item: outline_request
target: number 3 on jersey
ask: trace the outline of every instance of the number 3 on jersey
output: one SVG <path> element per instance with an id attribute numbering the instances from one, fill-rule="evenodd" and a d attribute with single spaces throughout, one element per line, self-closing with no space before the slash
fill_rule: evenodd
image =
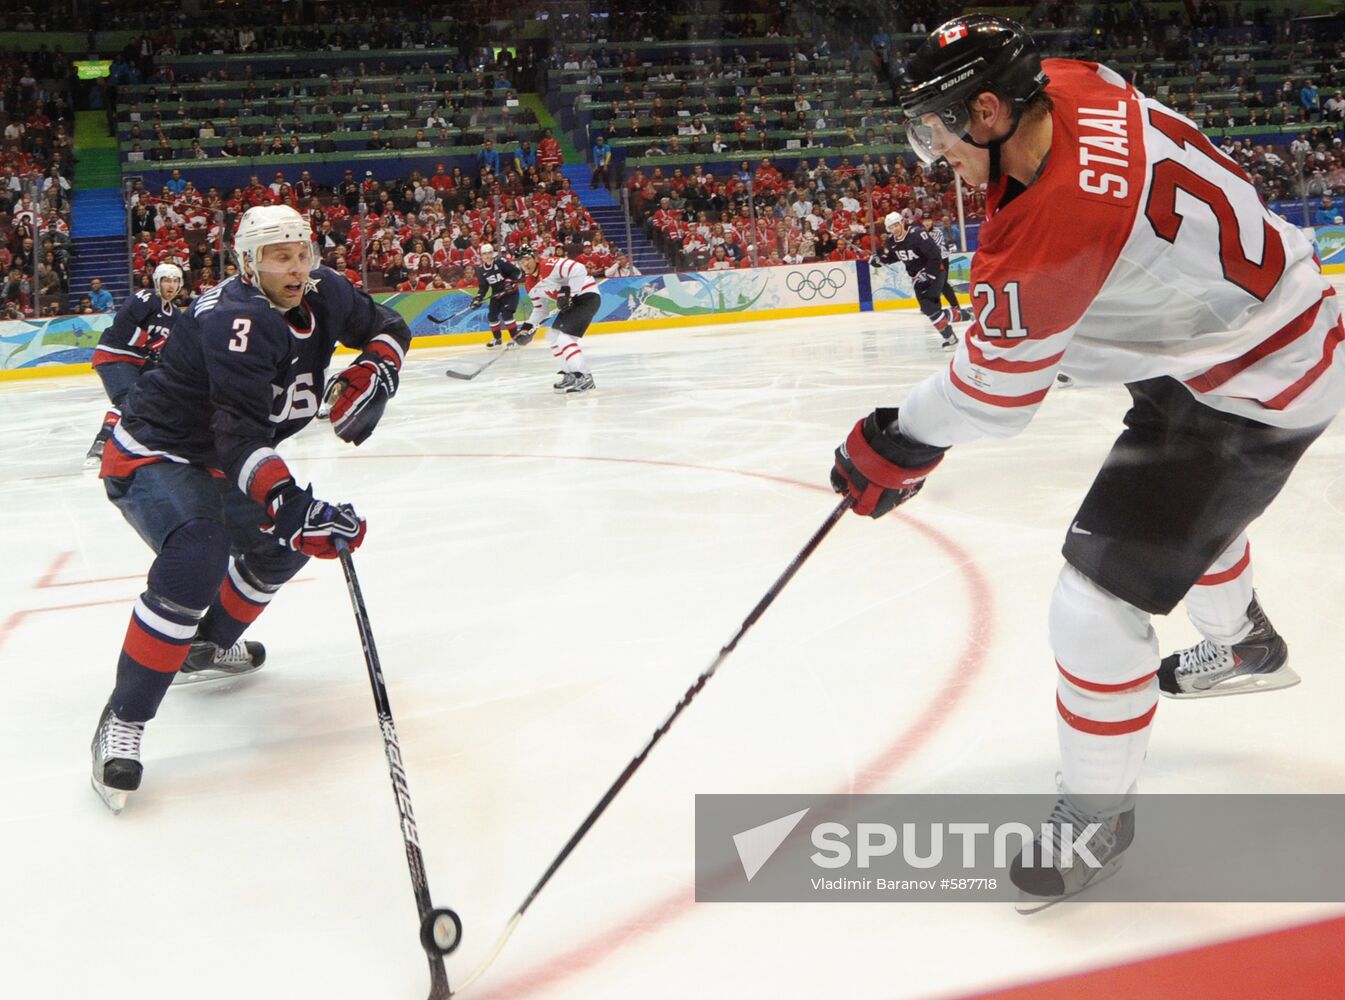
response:
<path id="1" fill-rule="evenodd" d="M 233 326 L 233 336 L 228 345 L 229 351 L 244 352 L 248 349 L 248 339 L 253 321 L 249 318 L 243 317 L 235 319 Z"/>

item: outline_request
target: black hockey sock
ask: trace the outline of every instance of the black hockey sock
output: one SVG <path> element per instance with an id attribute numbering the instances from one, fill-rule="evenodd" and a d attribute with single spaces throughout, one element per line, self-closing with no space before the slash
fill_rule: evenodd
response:
<path id="1" fill-rule="evenodd" d="M 226 528 L 217 522 L 197 518 L 177 528 L 166 540 L 148 575 L 148 587 L 135 604 L 118 661 L 116 686 L 111 700 L 115 713 L 124 720 L 140 722 L 153 718 L 166 690 L 186 656 L 205 611 L 224 574 L 230 544 Z"/>

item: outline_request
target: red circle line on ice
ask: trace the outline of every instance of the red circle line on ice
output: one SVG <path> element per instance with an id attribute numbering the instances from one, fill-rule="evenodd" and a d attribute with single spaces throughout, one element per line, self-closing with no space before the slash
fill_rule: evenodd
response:
<path id="1" fill-rule="evenodd" d="M 986 578 L 973 557 L 947 534 L 902 512 L 883 523 L 915 531 L 947 557 L 962 576 L 970 610 L 964 640 L 946 677 L 914 720 L 880 751 L 857 767 L 854 786 L 837 790 L 837 794 L 873 792 L 878 784 L 910 760 L 936 734 L 973 687 L 983 668 L 993 639 L 995 614 L 993 594 Z M 535 997 L 544 989 L 584 973 L 615 952 L 689 914 L 695 904 L 691 888 L 666 895 L 600 935 L 580 943 L 533 968 L 523 970 L 497 983 L 490 981 L 490 972 L 471 993 L 478 1000 Z M 411 454 L 345 455 L 342 460 L 396 460 L 438 458 L 461 460 L 527 460 L 634 464 L 730 475 L 793 486 L 831 495 L 829 487 L 782 476 L 739 469 L 643 458 L 515 453 L 458 453 L 424 452 Z"/>

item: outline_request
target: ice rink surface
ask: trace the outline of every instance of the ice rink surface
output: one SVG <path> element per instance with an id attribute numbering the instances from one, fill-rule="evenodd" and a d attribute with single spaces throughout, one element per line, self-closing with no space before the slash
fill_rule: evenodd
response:
<path id="1" fill-rule="evenodd" d="M 322 498 L 353 501 L 371 524 L 357 561 L 397 720 L 435 900 L 463 914 L 465 942 L 448 966 L 456 983 L 476 964 L 570 833 L 836 503 L 825 482 L 833 450 L 856 419 L 948 361 L 916 313 L 883 313 L 588 338 L 598 391 L 572 400 L 551 394 L 554 366 L 541 343 L 503 359 L 473 383 L 445 379 L 447 361 L 486 359 L 483 348 L 413 351 L 398 396 L 372 440 L 356 451 L 316 422 L 281 450 Z M 1069 905 L 1027 919 L 1002 904 L 707 905 L 692 902 L 694 793 L 1052 791 L 1056 768 L 1055 672 L 1044 625 L 1064 532 L 1128 405 L 1119 387 L 1055 390 L 1023 436 L 956 448 L 918 499 L 883 521 L 846 517 L 683 717 L 531 909 L 504 954 L 467 996 L 537 1000 L 950 997 L 1314 919 L 1341 910 L 1307 905 Z M 0 996 L 26 998 L 416 1000 L 427 981 L 388 774 L 345 587 L 336 564 L 311 562 L 248 634 L 268 645 L 268 665 L 249 679 L 172 690 L 144 739 L 145 783 L 119 818 L 107 813 L 88 787 L 88 741 L 112 683 L 118 648 L 151 555 L 80 465 L 104 408 L 94 377 L 11 382 L 0 389 L 0 461 L 4 804 L 0 814 Z M 1305 681 L 1287 692 L 1160 705 L 1141 787 L 1147 792 L 1345 792 L 1340 610 L 1345 582 L 1345 424 L 1320 439 L 1251 536 L 1258 591 Z M 1166 650 L 1194 639 L 1181 613 L 1156 623 Z"/>

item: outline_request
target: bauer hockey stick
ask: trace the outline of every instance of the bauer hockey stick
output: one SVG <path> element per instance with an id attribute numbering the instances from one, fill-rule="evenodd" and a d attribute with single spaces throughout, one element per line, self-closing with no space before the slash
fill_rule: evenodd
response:
<path id="1" fill-rule="evenodd" d="M 428 958 L 431 981 L 429 1000 L 445 1000 L 452 996 L 443 957 L 455 950 L 461 938 L 461 921 L 453 910 L 433 907 L 397 733 L 380 664 L 351 553 L 345 540 L 338 538 L 334 541 L 347 584 L 375 703 L 399 814 L 407 859 L 421 926 L 420 940 Z"/>
<path id="2" fill-rule="evenodd" d="M 525 913 L 540 893 L 642 764 L 659 741 L 670 729 L 677 718 L 704 687 L 749 630 L 761 617 L 852 504 L 852 498 L 846 497 L 839 503 L 748 615 L 732 638 L 685 692 L 670 714 L 653 734 L 640 751 L 628 764 L 570 838 L 516 911 L 488 954 L 455 992 L 460 993 L 479 979 L 499 955 Z"/>
<path id="3" fill-rule="evenodd" d="M 467 381 L 474 379 L 503 357 L 505 353 L 514 350 L 517 345 L 517 341 L 511 341 L 487 361 L 482 364 L 475 366 L 470 370 L 463 370 L 452 368 L 447 369 L 445 373 L 450 378 Z"/>

